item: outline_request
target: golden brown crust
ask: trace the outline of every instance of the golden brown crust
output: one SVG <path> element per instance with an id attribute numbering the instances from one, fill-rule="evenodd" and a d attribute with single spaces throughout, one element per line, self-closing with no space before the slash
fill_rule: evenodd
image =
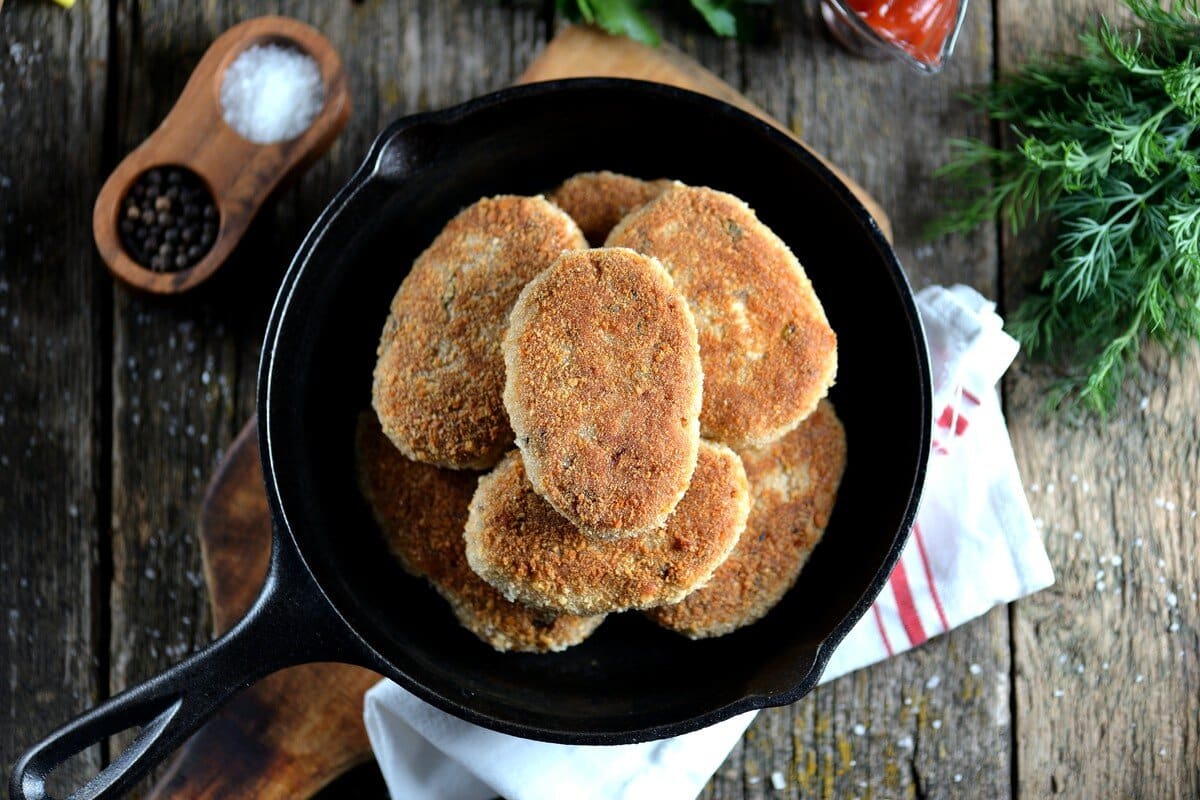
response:
<path id="1" fill-rule="evenodd" d="M 443 469 L 404 458 L 384 435 L 375 416 L 365 411 L 359 419 L 356 443 L 360 484 L 393 553 L 408 572 L 425 578 L 447 599 L 460 623 L 496 649 L 535 652 L 558 651 L 584 640 L 600 623 L 603 616 L 584 617 L 560 615 L 512 603 L 476 575 L 467 564 L 462 532 L 477 482 L 477 474 Z"/>
<path id="2" fill-rule="evenodd" d="M 833 507 L 846 460 L 845 432 L 829 401 L 821 401 L 815 412 L 790 434 L 761 450 L 740 453 L 750 482 L 753 504 L 746 530 L 731 555 L 716 572 L 710 582 L 677 604 L 654 609 L 646 613 L 656 623 L 694 638 L 720 636 L 761 619 L 794 584 L 808 558 L 822 536 Z"/>
<path id="3" fill-rule="evenodd" d="M 734 196 L 706 188 L 676 185 L 625 218 L 611 233 L 605 245 L 627 247 L 659 258 L 691 305 L 698 329 L 705 380 L 701 435 L 739 448 L 762 446 L 789 432 L 809 414 L 831 386 L 836 370 L 836 337 L 804 271 L 785 243 L 758 220 L 751 208 Z"/>
<path id="4" fill-rule="evenodd" d="M 501 196 L 476 202 L 457 215 L 417 259 L 393 299 L 379 345 L 373 383 L 373 405 L 388 437 L 408 458 L 450 468 L 489 468 L 513 442 L 501 397 L 505 372 L 499 347 L 512 305 L 526 283 L 549 265 L 564 250 L 586 246 L 581 231 L 567 215 L 542 197 Z"/>
<path id="5" fill-rule="evenodd" d="M 554 511 L 530 486 L 519 451 L 511 452 L 493 471 L 479 480 L 466 528 L 467 558 L 473 570 L 511 599 L 535 606 L 571 613 L 593 614 L 658 605 L 679 600 L 709 579 L 737 542 L 749 512 L 748 485 L 739 457 L 726 447 L 703 442 L 691 486 L 665 527 L 640 536 L 605 542 L 586 535 Z"/>
<path id="6" fill-rule="evenodd" d="M 506 371 L 504 402 L 533 488 L 561 514 L 589 534 L 611 539 L 660 526 L 686 492 L 697 458 L 702 377 L 695 324 L 686 302 L 658 261 L 624 248 L 568 251 L 526 286 L 513 308 L 503 346 Z"/>
<path id="7" fill-rule="evenodd" d="M 580 173 L 566 180 L 549 194 L 549 199 L 569 214 L 577 223 L 592 246 L 601 246 L 612 229 L 628 213 L 653 199 L 672 185 L 671 181 L 663 179 L 648 181 L 608 171 Z"/>

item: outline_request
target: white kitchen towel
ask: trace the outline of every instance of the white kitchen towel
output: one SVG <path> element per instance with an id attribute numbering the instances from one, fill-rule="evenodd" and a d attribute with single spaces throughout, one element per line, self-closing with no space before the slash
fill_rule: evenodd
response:
<path id="1" fill-rule="evenodd" d="M 1026 502 L 1001 410 L 996 384 L 1017 353 L 1017 343 L 1006 334 L 992 304 L 968 286 L 931 287 L 919 292 L 916 299 L 929 346 L 934 392 L 934 433 L 924 495 L 913 532 L 890 579 L 872 607 L 833 654 L 823 676 L 822 683 L 916 646 L 931 637 L 1053 583 L 1053 572 Z M 754 711 L 674 739 L 614 747 L 565 746 L 529 741 L 484 729 L 435 709 L 389 681 L 382 681 L 366 694 L 364 717 L 372 745 L 393 798 L 400 800 L 484 800 L 498 795 L 511 800 L 571 797 L 580 800 L 688 800 L 694 798 L 753 720 Z"/>

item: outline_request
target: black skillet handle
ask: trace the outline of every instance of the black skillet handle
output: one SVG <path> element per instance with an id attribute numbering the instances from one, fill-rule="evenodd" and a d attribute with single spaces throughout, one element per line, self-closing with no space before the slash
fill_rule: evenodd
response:
<path id="1" fill-rule="evenodd" d="M 155 677 L 112 698 L 53 732 L 23 755 L 13 768 L 9 789 L 11 800 L 49 800 L 45 783 L 50 773 L 66 760 L 110 736 L 135 727 L 141 728 L 133 742 L 87 783 L 70 794 L 68 800 L 97 800 L 115 797 L 127 791 L 178 746 L 225 702 L 260 678 L 283 667 L 317 661 L 343 661 L 369 665 L 372 659 L 320 592 L 290 543 L 276 533 L 269 572 L 258 600 L 238 624 L 210 646 Z"/>

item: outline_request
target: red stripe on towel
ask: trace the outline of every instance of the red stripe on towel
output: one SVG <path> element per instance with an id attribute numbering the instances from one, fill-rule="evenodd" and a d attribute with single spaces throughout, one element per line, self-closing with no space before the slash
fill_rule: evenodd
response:
<path id="1" fill-rule="evenodd" d="M 944 631 L 948 631 L 950 627 L 936 587 L 919 524 L 914 524 L 913 533 L 931 595 Z"/>
<path id="2" fill-rule="evenodd" d="M 916 608 L 903 561 L 898 561 L 889 581 L 896 599 L 900 618 L 907 636 L 912 646 L 917 646 L 928 639 Z"/>
<path id="3" fill-rule="evenodd" d="M 884 625 L 881 613 L 877 605 L 873 604 L 872 608 L 879 632 L 886 651 L 889 657 L 895 654 L 887 635 Z"/>

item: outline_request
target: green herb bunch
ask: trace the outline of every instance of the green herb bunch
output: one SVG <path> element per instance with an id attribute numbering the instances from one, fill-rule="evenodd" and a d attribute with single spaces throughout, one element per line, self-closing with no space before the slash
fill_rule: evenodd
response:
<path id="1" fill-rule="evenodd" d="M 557 10 L 573 21 L 582 21 L 593 24 L 612 34 L 623 35 L 650 45 L 657 45 L 660 40 L 659 34 L 644 12 L 648 5 L 662 5 L 661 1 L 643 0 L 556 0 Z M 721 36 L 738 37 L 746 32 L 747 11 L 749 6 L 770 4 L 774 0 L 689 0 L 691 8 L 698 12 L 711 30 Z"/>
<path id="2" fill-rule="evenodd" d="M 964 185 L 972 199 L 937 222 L 936 232 L 964 231 L 993 218 L 1005 219 L 1015 233 L 1030 222 L 1049 221 L 1055 233 L 1054 247 L 1037 289 L 1012 314 L 1008 328 L 1033 356 L 1054 359 L 1065 369 L 1048 402 L 1066 412 L 1085 410 L 1104 416 L 1112 410 L 1143 343 L 1151 339 L 1176 350 L 1200 338 L 1200 65 L 1200 17 L 1195 0 L 1160 7 L 1155 0 L 1125 0 L 1136 18 L 1134 27 L 1121 31 L 1104 19 L 1080 37 L 1082 54 L 1029 65 L 970 97 L 976 106 L 1011 129 L 1011 145 L 998 149 L 978 140 L 955 141 L 956 155 L 938 174 Z"/>

